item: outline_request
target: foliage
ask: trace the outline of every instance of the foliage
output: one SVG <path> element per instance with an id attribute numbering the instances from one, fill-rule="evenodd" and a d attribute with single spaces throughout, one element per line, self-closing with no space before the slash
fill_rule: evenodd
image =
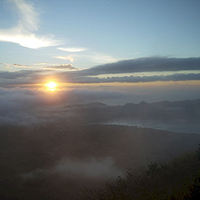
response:
<path id="1" fill-rule="evenodd" d="M 103 189 L 87 189 L 84 193 L 82 200 L 134 200 L 146 200 L 144 199 L 153 200 L 190 200 L 199 199 L 200 195 L 200 163 L 199 159 L 200 151 L 200 147 L 196 152 L 188 153 L 181 156 L 168 163 L 169 164 L 150 163 L 146 169 L 136 172 L 129 170 L 124 178 L 118 176 L 117 180 L 108 182 Z"/>
<path id="2" fill-rule="evenodd" d="M 147 175 L 151 177 L 155 176 L 157 174 L 162 171 L 166 170 L 167 169 L 167 165 L 165 164 L 151 163 L 148 165 Z"/>
<path id="3" fill-rule="evenodd" d="M 199 143 L 199 147 L 197 151 L 195 152 L 198 160 L 200 161 L 200 145 Z"/>

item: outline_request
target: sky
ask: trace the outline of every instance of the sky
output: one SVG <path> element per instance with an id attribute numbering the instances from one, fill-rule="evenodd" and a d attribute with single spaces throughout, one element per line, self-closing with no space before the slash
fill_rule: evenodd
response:
<path id="1" fill-rule="evenodd" d="M 45 103 L 48 96 L 53 101 L 69 103 L 99 101 L 109 104 L 122 104 L 130 102 L 138 103 L 143 100 L 149 102 L 167 100 L 183 100 L 200 98 L 200 11 L 200 0 L 194 0 L 151 0 L 129 0 L 121 1 L 115 0 L 103 1 L 85 0 L 63 0 L 51 1 L 29 0 L 0 0 L 0 92 L 4 95 L 0 101 L 5 103 L 9 97 L 12 102 L 25 96 L 28 102 L 42 98 Z M 57 83 L 57 90 L 49 90 L 45 85 L 49 80 Z"/>

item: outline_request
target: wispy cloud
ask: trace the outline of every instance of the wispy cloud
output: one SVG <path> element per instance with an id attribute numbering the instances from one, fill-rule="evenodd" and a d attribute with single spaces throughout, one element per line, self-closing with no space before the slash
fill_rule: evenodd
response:
<path id="1" fill-rule="evenodd" d="M 42 63 L 36 63 L 32 65 L 37 66 L 42 66 L 53 65 L 55 64 Z M 57 65 L 57 64 L 56 63 L 56 65 Z"/>
<path id="2" fill-rule="evenodd" d="M 59 69 L 71 70 L 75 70 L 76 68 L 72 66 L 74 65 L 68 64 L 60 64 L 62 65 L 51 66 L 47 66 L 44 68 L 49 69 L 56 69 L 54 70 Z"/>
<path id="3" fill-rule="evenodd" d="M 68 52 L 79 52 L 87 50 L 84 48 L 79 48 L 77 47 L 75 48 L 57 48 L 57 49 Z"/>
<path id="4" fill-rule="evenodd" d="M 16 43 L 24 47 L 35 49 L 42 47 L 55 46 L 60 44 L 60 41 L 52 39 L 55 37 L 52 35 L 38 36 L 33 32 L 38 30 L 39 26 L 38 27 L 39 21 L 38 14 L 35 10 L 34 6 L 32 4 L 28 3 L 24 0 L 11 0 L 13 1 L 8 1 L 13 4 L 15 12 L 18 14 L 19 18 L 17 25 L 11 28 L 7 29 L 0 29 L 0 41 Z"/>
<path id="5" fill-rule="evenodd" d="M 74 62 L 75 57 L 74 59 L 75 56 L 74 55 L 69 55 L 71 56 L 55 56 L 54 58 L 65 60 L 69 60 L 70 62 Z"/>
<path id="6" fill-rule="evenodd" d="M 54 64 L 42 63 L 38 63 L 31 65 L 12 64 L 8 63 L 0 63 L 0 67 L 10 69 L 9 72 L 7 71 L 0 71 L 0 79 L 1 77 L 1 72 L 5 73 L 10 73 L 16 72 L 18 74 L 19 71 L 26 71 L 26 69 L 28 69 L 27 72 L 34 73 L 35 71 L 39 71 L 40 73 L 44 71 L 44 72 L 48 69 L 47 71 L 62 70 L 78 70 L 71 64 Z M 40 70 L 36 70 L 36 68 L 38 69 Z M 43 71 L 41 71 L 42 69 Z"/>
<path id="7" fill-rule="evenodd" d="M 104 54 L 95 52 L 91 52 L 87 55 L 84 56 L 87 57 L 89 59 L 93 60 L 93 62 L 95 62 L 99 64 L 106 63 L 111 63 L 116 62 L 119 60 L 109 55 Z"/>
<path id="8" fill-rule="evenodd" d="M 38 22 L 39 22 L 38 18 L 38 14 L 35 10 L 33 5 L 29 3 L 29 4 L 27 3 L 23 0 L 13 0 L 14 4 L 15 4 L 16 12 L 18 13 L 19 17 L 20 18 L 18 22 L 18 26 L 24 27 L 25 28 L 29 30 L 37 30 L 38 28 Z M 11 0 L 10 2 L 12 2 Z"/>
<path id="9" fill-rule="evenodd" d="M 2 68 L 13 69 L 17 69 L 18 70 L 22 68 L 32 68 L 33 66 L 24 65 L 20 64 L 6 63 L 0 63 L 0 67 Z"/>
<path id="10" fill-rule="evenodd" d="M 70 62 L 74 62 L 75 60 L 76 58 L 76 60 L 81 59 L 88 60 L 94 64 L 92 65 L 97 65 L 107 63 L 111 63 L 116 62 L 119 60 L 117 59 L 112 57 L 112 56 L 100 53 L 88 51 L 84 52 L 80 53 L 82 54 L 74 54 L 66 56 L 54 56 L 54 58 L 65 60 L 69 60 Z"/>

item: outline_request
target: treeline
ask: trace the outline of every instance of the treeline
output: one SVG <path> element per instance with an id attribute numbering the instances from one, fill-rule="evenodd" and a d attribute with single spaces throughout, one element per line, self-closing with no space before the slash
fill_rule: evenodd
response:
<path id="1" fill-rule="evenodd" d="M 153 163 L 149 164 L 147 168 L 136 172 L 132 171 L 131 170 L 127 172 L 126 177 L 121 177 L 119 176 L 116 180 L 107 182 L 103 189 L 86 189 L 83 193 L 81 200 L 162 200 L 193 200 L 200 199 L 200 144 L 199 149 L 194 152 L 185 154 L 173 160 L 167 164 L 163 164 Z"/>

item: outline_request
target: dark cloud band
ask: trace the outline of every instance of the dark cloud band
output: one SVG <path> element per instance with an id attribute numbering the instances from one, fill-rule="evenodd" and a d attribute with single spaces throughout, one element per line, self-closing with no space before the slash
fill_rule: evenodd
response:
<path id="1" fill-rule="evenodd" d="M 108 74 L 123 73 L 144 72 L 155 72 L 170 71 L 191 70 L 200 70 L 200 58 L 177 58 L 157 57 L 148 57 L 146 58 L 142 58 L 127 60 L 120 61 L 115 63 L 111 63 L 103 65 L 101 65 L 88 69 L 82 71 L 82 74 L 87 75 L 93 75 Z"/>
<path id="2" fill-rule="evenodd" d="M 200 58 L 178 58 L 151 57 L 147 58 L 141 58 L 137 59 L 120 61 L 116 63 L 107 64 L 103 65 L 80 71 L 55 71 L 56 68 L 60 69 L 64 68 L 70 70 L 76 69 L 70 64 L 55 66 L 49 66 L 55 69 L 37 70 L 22 70 L 14 72 L 0 72 L 0 86 L 12 84 L 31 84 L 44 82 L 47 78 L 52 77 L 60 82 L 79 83 L 99 83 L 124 82 L 131 83 L 144 82 L 167 81 L 181 81 L 196 80 L 200 80 Z M 133 73 L 136 72 L 163 72 L 163 75 L 145 76 L 130 76 L 118 77 L 117 74 L 129 73 Z M 90 77 L 93 75 L 97 76 L 101 74 L 113 74 L 112 77 L 104 78 L 94 77 Z M 171 75 L 164 75 L 167 70 L 175 73 Z M 192 73 L 193 70 L 199 70 L 199 73 Z M 180 71 L 189 71 L 186 73 L 180 73 Z"/>

